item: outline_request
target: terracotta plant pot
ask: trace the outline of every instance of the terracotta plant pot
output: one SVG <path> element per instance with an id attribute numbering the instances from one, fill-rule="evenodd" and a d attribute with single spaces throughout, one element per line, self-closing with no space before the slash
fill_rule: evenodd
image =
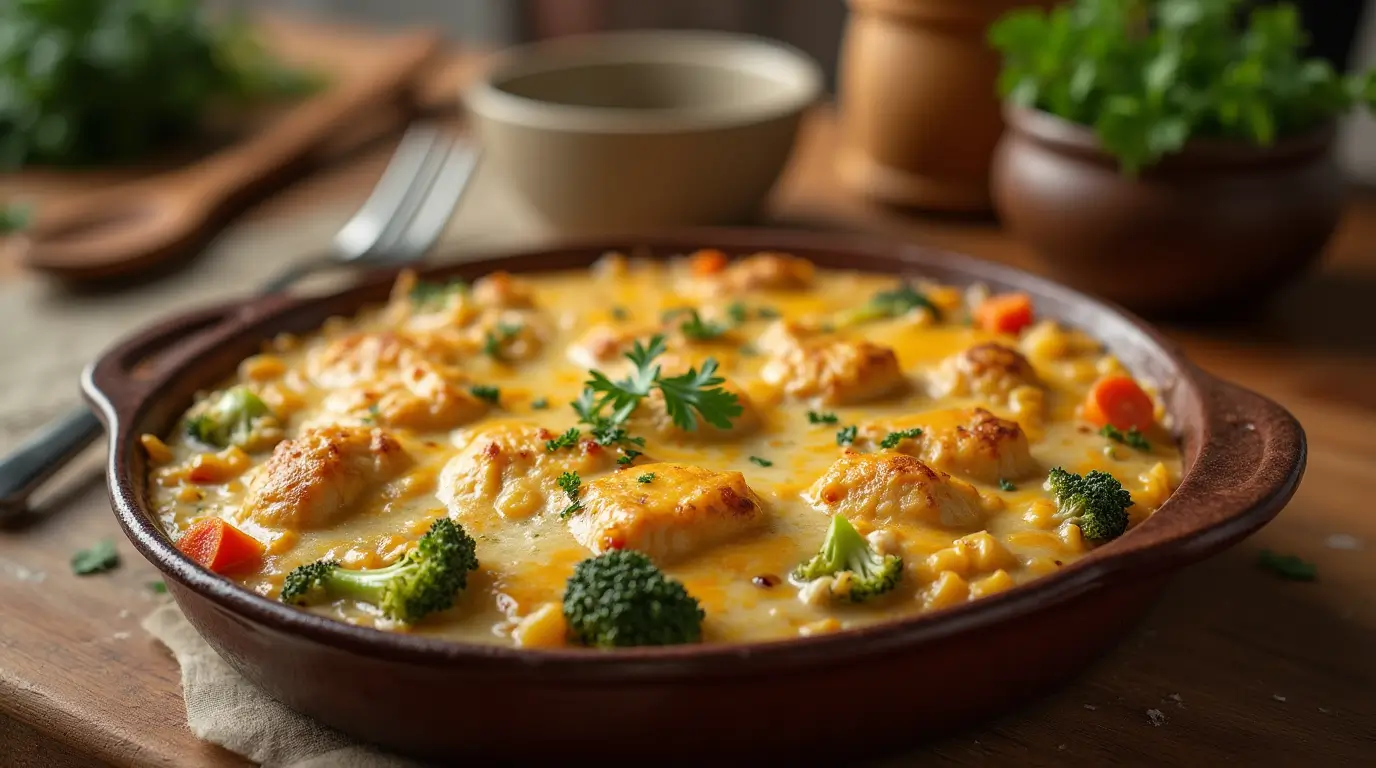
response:
<path id="1" fill-rule="evenodd" d="M 1199 140 L 1133 178 L 1120 173 L 1117 160 L 1101 150 L 1091 130 L 1042 112 L 1011 107 L 1007 112 L 1008 129 L 997 151 L 993 175 L 994 204 L 1006 228 L 1037 251 L 1048 274 L 1064 283 L 1149 315 L 1217 315 L 1242 303 L 1251 304 L 1295 278 L 1317 260 L 1340 219 L 1344 195 L 1344 179 L 1332 158 L 1333 126 L 1264 147 Z"/>
<path id="2" fill-rule="evenodd" d="M 888 205 L 954 212 L 981 213 L 990 209 L 988 179 L 992 155 L 1003 128 L 996 88 L 1000 59 L 986 42 L 987 28 L 1001 15 L 1015 6 L 1053 6 L 1055 2 L 1019 0 L 849 0 L 851 12 L 842 45 L 838 81 L 841 140 L 837 169 L 844 184 L 869 199 Z"/>

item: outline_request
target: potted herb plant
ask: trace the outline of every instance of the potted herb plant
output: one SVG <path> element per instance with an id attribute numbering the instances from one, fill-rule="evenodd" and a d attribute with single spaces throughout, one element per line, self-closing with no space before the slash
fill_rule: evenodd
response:
<path id="1" fill-rule="evenodd" d="M 1000 82 L 1008 128 L 997 149 L 992 174 L 993 203 L 1006 227 L 1040 254 L 1048 272 L 1062 281 L 1149 314 L 1209 313 L 1252 301 L 1289 280 L 1315 261 L 1340 219 L 1344 182 L 1331 156 L 1337 118 L 1358 105 L 1376 100 L 1376 75 L 1342 77 L 1324 60 L 1304 58 L 1305 34 L 1294 6 L 1284 2 L 1244 11 L 1238 0 L 1076 0 L 1049 12 L 1022 9 L 1005 15 L 990 29 L 990 42 L 1004 57 Z"/>

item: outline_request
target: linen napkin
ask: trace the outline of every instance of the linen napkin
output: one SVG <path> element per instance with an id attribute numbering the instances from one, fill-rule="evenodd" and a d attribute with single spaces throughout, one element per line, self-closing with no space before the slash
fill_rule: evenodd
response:
<path id="1" fill-rule="evenodd" d="M 270 768 L 424 768 L 425 764 L 385 753 L 357 742 L 300 714 L 267 695 L 229 666 L 200 636 L 174 603 L 170 600 L 145 618 L 142 626 L 172 652 L 180 667 L 188 726 L 195 736 Z"/>

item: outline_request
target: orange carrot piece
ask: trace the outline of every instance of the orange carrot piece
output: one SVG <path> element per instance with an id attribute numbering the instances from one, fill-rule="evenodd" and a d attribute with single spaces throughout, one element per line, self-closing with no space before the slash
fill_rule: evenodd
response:
<path id="1" fill-rule="evenodd" d="M 701 249 L 692 254 L 690 258 L 690 267 L 693 274 L 700 277 L 716 274 L 724 270 L 728 262 L 728 257 L 722 251 L 714 249 Z"/>
<path id="2" fill-rule="evenodd" d="M 1026 293 L 1008 293 L 989 297 L 978 305 L 975 311 L 976 322 L 982 329 L 993 332 L 1015 334 L 1033 322 L 1034 318 L 1032 300 Z"/>
<path id="3" fill-rule="evenodd" d="M 1092 387 L 1082 409 L 1084 418 L 1100 426 L 1108 424 L 1121 430 L 1136 429 L 1145 431 L 1154 424 L 1154 405 L 1148 394 L 1129 376 L 1116 374 L 1100 378 Z"/>
<path id="4" fill-rule="evenodd" d="M 177 542 L 178 549 L 212 572 L 225 574 L 257 562 L 264 554 L 265 548 L 262 543 L 223 520 L 218 518 L 206 518 L 192 525 Z"/>

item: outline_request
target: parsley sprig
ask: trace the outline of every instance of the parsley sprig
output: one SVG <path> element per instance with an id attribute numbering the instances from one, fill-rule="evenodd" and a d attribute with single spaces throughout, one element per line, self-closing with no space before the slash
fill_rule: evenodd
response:
<path id="1" fill-rule="evenodd" d="M 580 499 L 581 487 L 581 476 L 575 471 L 568 471 L 561 474 L 557 480 L 558 487 L 564 491 L 570 501 L 569 505 L 560 513 L 560 518 L 565 519 L 583 509 Z"/>
<path id="2" fill-rule="evenodd" d="M 880 447 L 884 449 L 893 449 L 898 447 L 903 440 L 917 438 L 923 434 L 923 430 L 919 428 L 908 429 L 890 432 L 881 440 Z"/>
<path id="3" fill-rule="evenodd" d="M 1099 434 L 1106 438 L 1126 445 L 1140 451 L 1147 452 L 1151 450 L 1150 445 L 1141 432 L 1135 426 L 1125 432 L 1110 424 L 1106 424 L 1100 429 Z"/>
<path id="4" fill-rule="evenodd" d="M 908 283 L 904 283 L 896 288 L 875 293 L 866 303 L 854 308 L 840 312 L 832 318 L 830 325 L 834 328 L 843 328 L 874 321 L 901 317 L 916 309 L 922 308 L 930 312 L 933 317 L 940 317 L 939 310 L 926 296 Z"/>
<path id="5" fill-rule="evenodd" d="M 592 370 L 584 394 L 574 406 L 585 421 L 591 421 L 610 433 L 619 430 L 642 400 L 657 388 L 663 396 L 666 410 L 675 425 L 689 432 L 697 428 L 694 412 L 704 421 L 721 429 L 729 429 L 733 420 L 744 412 L 737 395 L 722 388 L 725 379 L 717 375 L 717 362 L 713 357 L 705 360 L 700 369 L 692 368 L 679 376 L 665 377 L 654 360 L 667 350 L 663 335 L 654 335 L 646 346 L 637 340 L 626 356 L 635 366 L 635 371 L 623 379 L 614 381 L 600 371 Z"/>

